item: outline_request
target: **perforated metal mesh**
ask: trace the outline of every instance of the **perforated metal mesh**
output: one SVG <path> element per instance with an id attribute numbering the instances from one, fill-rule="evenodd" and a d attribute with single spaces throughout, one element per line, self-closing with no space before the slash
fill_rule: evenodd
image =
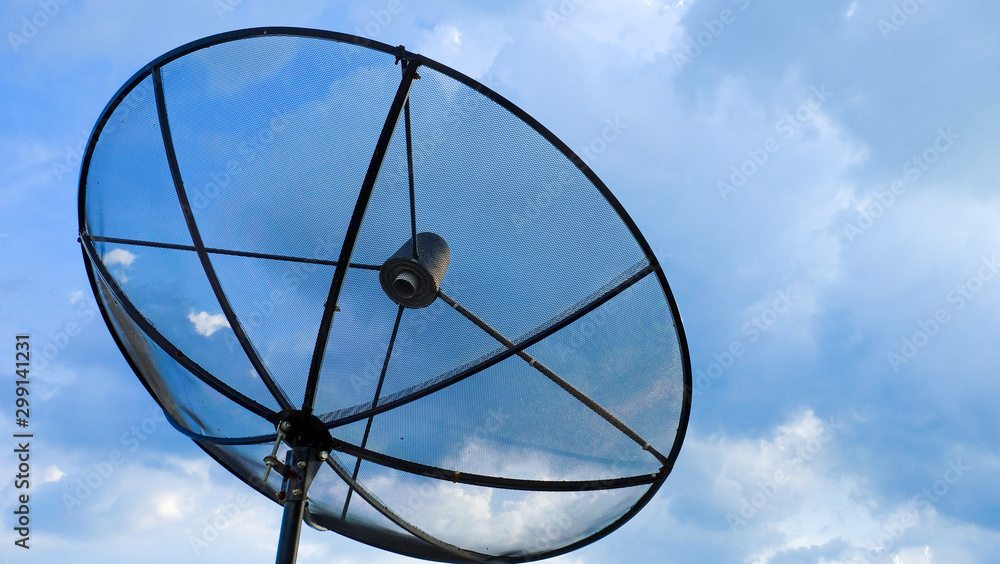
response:
<path id="1" fill-rule="evenodd" d="M 690 403 L 690 370 L 680 320 L 660 267 L 625 212 L 593 173 L 548 131 L 499 95 L 443 65 L 404 50 L 350 36 L 285 27 L 227 33 L 185 46 L 156 60 L 132 79 L 109 104 L 93 134 L 81 175 L 80 230 L 88 270 L 109 327 L 130 364 L 178 429 L 259 492 L 277 501 L 282 479 L 273 472 L 265 483 L 263 458 L 271 451 L 279 411 L 311 410 L 338 444 L 309 490 L 313 522 L 376 547 L 431 560 L 516 562 L 549 557 L 591 542 L 622 524 L 647 502 L 669 473 L 683 440 Z M 379 283 L 379 267 L 417 232 L 434 232 L 447 242 L 452 258 L 434 303 L 412 310 L 392 301 Z"/>

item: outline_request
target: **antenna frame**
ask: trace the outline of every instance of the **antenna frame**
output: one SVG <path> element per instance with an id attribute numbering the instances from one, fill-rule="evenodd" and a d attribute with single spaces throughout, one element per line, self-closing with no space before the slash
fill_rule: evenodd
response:
<path id="1" fill-rule="evenodd" d="M 650 246 L 630 216 L 604 183 L 570 148 L 530 115 L 490 88 L 447 66 L 415 53 L 367 38 L 343 33 L 306 28 L 269 26 L 230 31 L 202 38 L 178 47 L 155 59 L 141 68 L 120 88 L 105 107 L 92 131 L 87 145 L 79 179 L 78 219 L 81 249 L 92 290 L 98 298 L 98 305 L 107 326 L 112 329 L 116 325 L 102 299 L 104 294 L 98 286 L 98 276 L 111 290 L 113 299 L 120 293 L 106 271 L 96 272 L 92 260 L 101 268 L 93 242 L 105 239 L 91 234 L 86 216 L 86 182 L 92 157 L 100 135 L 116 109 L 139 84 L 169 62 L 198 50 L 235 40 L 272 35 L 309 37 L 363 46 L 394 55 L 406 65 L 426 66 L 444 74 L 477 91 L 498 104 L 531 127 L 567 157 L 601 193 L 625 224 L 648 260 L 650 271 L 654 271 L 671 310 L 673 323 L 677 333 L 683 381 L 680 415 L 674 442 L 661 469 L 647 492 L 621 517 L 604 528 L 584 539 L 560 548 L 526 557 L 499 557 L 493 561 L 510 563 L 549 558 L 570 552 L 601 539 L 628 521 L 650 501 L 672 470 L 687 431 L 693 394 L 692 371 L 685 329 L 675 299 L 660 265 Z M 251 487 L 268 497 L 273 496 L 267 489 L 250 482 L 210 448 L 209 444 L 256 444 L 265 440 L 215 440 L 211 437 L 199 436 L 183 428 L 174 420 L 148 383 L 141 377 L 142 371 L 128 352 L 122 337 L 112 330 L 111 335 L 126 361 L 174 426 L 190 437 L 212 458 Z M 297 524 L 288 524 L 287 535 L 295 535 L 296 545 L 305 509 L 305 500 L 286 508 L 291 520 L 298 513 Z M 179 354 L 176 358 L 189 370 L 201 368 Z M 135 320 L 135 311 L 126 300 L 124 307 L 129 316 Z M 261 415 L 269 421 L 279 420 L 278 414 L 272 412 Z M 378 266 L 349 264 L 353 268 L 379 269 Z M 381 411 L 355 414 L 358 420 Z M 520 351 L 509 351 L 492 363 L 513 355 Z M 343 535 L 365 543 L 347 532 L 337 531 Z M 274 436 L 249 438 L 274 440 Z M 329 306 L 332 314 L 336 307 L 334 303 Z M 522 350 L 529 345 L 522 343 L 518 348 Z M 402 111 L 408 113 L 408 102 Z"/>

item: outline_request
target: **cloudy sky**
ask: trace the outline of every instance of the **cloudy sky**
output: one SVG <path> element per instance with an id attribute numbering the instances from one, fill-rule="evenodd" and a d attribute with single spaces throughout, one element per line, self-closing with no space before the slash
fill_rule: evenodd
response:
<path id="1" fill-rule="evenodd" d="M 999 142 L 1000 40 L 995 24 L 1000 7 L 976 0 L 834 0 L 819 2 L 740 0 L 531 0 L 515 2 L 349 2 L 345 7 L 304 0 L 287 9 L 259 0 L 187 0 L 174 2 L 14 1 L 0 6 L 0 97 L 0 341 L 12 367 L 16 335 L 30 333 L 36 354 L 32 381 L 31 550 L 15 547 L 14 375 L 8 367 L 0 396 L 4 452 L 0 459 L 2 563 L 271 562 L 281 509 L 255 494 L 169 426 L 119 353 L 96 308 L 76 240 L 78 164 L 94 122 L 118 88 L 146 63 L 174 47 L 221 31 L 265 25 L 304 26 L 364 35 L 426 55 L 484 82 L 538 119 L 585 159 L 627 208 L 662 262 L 685 321 L 695 373 L 695 396 L 688 435 L 673 473 L 651 503 L 624 527 L 593 545 L 554 560 L 568 564 L 619 562 L 861 563 L 952 564 L 991 562 L 1000 551 L 1000 466 L 996 329 L 1000 311 L 1000 256 Z M 410 560 L 306 529 L 300 563 L 398 563 Z M 220 320 L 190 312 L 202 335 L 221 328 Z"/>

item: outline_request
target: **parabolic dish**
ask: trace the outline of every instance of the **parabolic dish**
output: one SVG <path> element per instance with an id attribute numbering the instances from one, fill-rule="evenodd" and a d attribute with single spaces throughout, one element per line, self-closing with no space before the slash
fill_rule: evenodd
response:
<path id="1" fill-rule="evenodd" d="M 122 87 L 98 119 L 82 166 L 79 206 L 80 237 L 90 280 L 112 334 L 135 372 L 174 424 L 232 473 L 278 504 L 285 498 L 279 471 L 264 475 L 281 420 L 297 417 L 322 438 L 327 455 L 308 490 L 307 522 L 371 545 L 413 557 L 452 562 L 519 562 L 549 557 L 583 546 L 619 527 L 649 501 L 673 467 L 686 430 L 691 398 L 690 365 L 679 314 L 660 266 L 644 238 L 609 190 L 572 151 L 539 123 L 494 91 L 457 71 L 404 49 L 349 35 L 297 28 L 259 28 L 221 34 L 180 47 L 147 65 Z M 288 437 L 278 445 L 277 460 L 290 449 Z"/>

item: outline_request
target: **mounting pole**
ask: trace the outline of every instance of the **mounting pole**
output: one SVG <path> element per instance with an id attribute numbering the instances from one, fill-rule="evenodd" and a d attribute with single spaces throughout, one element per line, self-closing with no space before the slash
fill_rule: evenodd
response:
<path id="1" fill-rule="evenodd" d="M 328 456 L 333 443 L 332 437 L 319 419 L 298 409 L 298 411 L 282 411 L 277 428 L 279 435 L 277 446 L 283 439 L 289 446 L 283 465 L 272 455 L 265 458 L 265 464 L 283 477 L 282 487 L 277 499 L 284 505 L 275 564 L 295 564 L 308 496 L 308 490 L 316 474 Z"/>
<path id="2" fill-rule="evenodd" d="M 306 475 L 309 461 L 316 458 L 316 449 L 308 447 L 295 447 L 287 452 L 285 464 L 288 473 L 283 481 L 284 507 L 280 529 L 276 560 L 276 564 L 295 564 L 304 514 L 307 494 L 306 489 Z"/>

